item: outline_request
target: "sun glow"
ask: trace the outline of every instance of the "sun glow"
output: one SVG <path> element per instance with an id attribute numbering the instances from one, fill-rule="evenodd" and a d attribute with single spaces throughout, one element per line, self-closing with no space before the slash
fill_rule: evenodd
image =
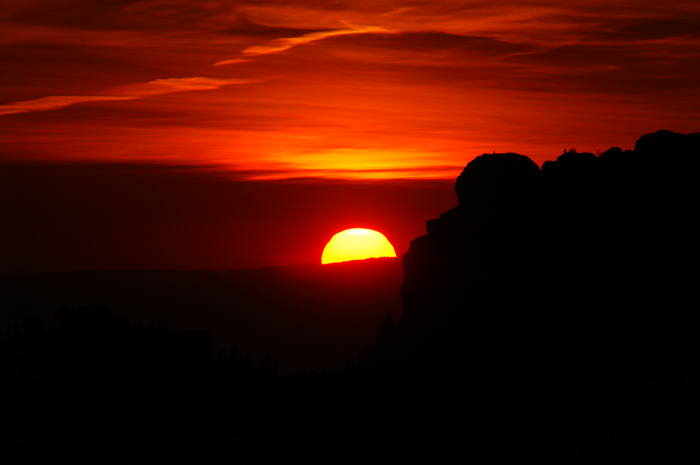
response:
<path id="1" fill-rule="evenodd" d="M 376 231 L 362 228 L 354 228 L 345 230 L 334 235 L 325 247 L 322 256 L 322 264 L 341 262 L 355 260 L 361 260 L 369 258 L 390 257 L 396 257 L 395 249 L 384 235 Z"/>

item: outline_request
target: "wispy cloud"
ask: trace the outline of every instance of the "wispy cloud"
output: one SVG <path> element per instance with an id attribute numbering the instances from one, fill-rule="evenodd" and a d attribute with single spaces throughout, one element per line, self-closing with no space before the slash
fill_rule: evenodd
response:
<path id="1" fill-rule="evenodd" d="M 242 63 L 251 61 L 253 60 L 247 59 L 234 58 L 232 59 L 228 59 L 220 61 L 214 64 L 214 66 L 219 66 L 233 64 Z"/>
<path id="2" fill-rule="evenodd" d="M 415 10 L 415 8 L 411 7 L 400 7 L 402 8 L 397 8 L 389 12 L 379 15 L 383 17 L 384 17 L 396 15 L 407 12 Z"/>
<path id="3" fill-rule="evenodd" d="M 699 2 L 672 0 L 667 2 L 608 0 L 531 0 L 378 2 L 367 0 L 207 0 L 35 0 L 15 3 L 0 0 L 0 37 L 3 71 L 0 75 L 0 114 L 27 113 L 16 117 L 0 117 L 0 158 L 135 160 L 155 159 L 176 162 L 213 162 L 239 169 L 277 169 L 281 172 L 260 175 L 283 177 L 306 176 L 363 177 L 389 176 L 406 177 L 421 166 L 462 166 L 481 152 L 517 150 L 541 162 L 569 145 L 588 152 L 634 142 L 641 132 L 665 127 L 680 132 L 696 132 L 700 105 Z M 184 94 L 174 92 L 212 89 L 250 81 L 229 78 L 265 79 L 265 84 Z M 76 117 L 46 110 L 83 109 Z M 207 76 L 211 77 L 151 80 L 156 77 Z M 421 171 L 423 177 L 438 176 L 437 171 Z M 127 107 L 133 111 L 113 113 L 114 107 Z M 227 65 L 237 66 L 236 73 L 226 73 Z M 454 177 L 447 167 L 439 176 Z"/>
<path id="4" fill-rule="evenodd" d="M 189 77 L 187 78 L 174 78 L 158 79 L 144 83 L 137 83 L 110 88 L 102 93 L 93 95 L 75 95 L 51 96 L 0 105 L 0 115 L 55 110 L 61 109 L 76 104 L 104 101 L 127 100 L 133 100 L 151 96 L 187 91 L 213 90 L 227 85 L 251 83 L 260 81 L 245 79 L 218 79 L 203 77 Z"/>
<path id="5" fill-rule="evenodd" d="M 84 96 L 51 96 L 25 101 L 11 103 L 0 105 L 0 115 L 4 115 L 61 109 L 76 104 L 100 101 L 121 100 L 128 100 L 136 97 L 108 95 L 90 96 L 86 95 Z"/>
<path id="6" fill-rule="evenodd" d="M 263 55 L 284 51 L 296 46 L 324 39 L 330 37 L 355 34 L 378 33 L 396 33 L 397 31 L 390 30 L 379 26 L 346 24 L 348 28 L 308 33 L 297 37 L 275 39 L 262 45 L 256 45 L 245 49 L 240 57 L 220 61 L 214 64 L 218 66 L 246 61 L 244 57 Z"/>

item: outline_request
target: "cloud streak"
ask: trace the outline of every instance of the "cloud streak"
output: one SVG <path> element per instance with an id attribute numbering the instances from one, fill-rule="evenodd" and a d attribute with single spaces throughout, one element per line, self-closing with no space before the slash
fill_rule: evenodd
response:
<path id="1" fill-rule="evenodd" d="M 219 61 L 214 66 L 218 66 L 246 61 L 244 57 L 256 56 L 270 54 L 284 51 L 296 46 L 320 40 L 331 37 L 346 35 L 374 33 L 383 33 L 387 34 L 394 33 L 398 31 L 390 30 L 379 26 L 347 24 L 347 28 L 334 30 L 322 31 L 309 33 L 296 37 L 275 39 L 264 44 L 252 46 L 244 49 L 241 56 L 236 58 Z"/>
<path id="2" fill-rule="evenodd" d="M 107 101 L 132 100 L 153 96 L 186 91 L 214 90 L 227 85 L 251 83 L 260 81 L 247 79 L 218 79 L 203 77 L 189 77 L 187 78 L 174 78 L 158 79 L 144 83 L 138 83 L 114 87 L 95 95 L 74 95 L 52 96 L 0 105 L 0 115 L 45 111 L 62 109 L 76 104 Z"/>

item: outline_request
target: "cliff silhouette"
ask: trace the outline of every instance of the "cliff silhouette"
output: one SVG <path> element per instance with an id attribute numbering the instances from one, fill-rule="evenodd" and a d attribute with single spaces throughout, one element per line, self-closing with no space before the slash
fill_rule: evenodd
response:
<path id="1" fill-rule="evenodd" d="M 468 408 L 479 425 L 471 433 L 483 443 L 494 436 L 510 437 L 515 457 L 546 451 L 572 454 L 582 447 L 581 436 L 586 436 L 595 444 L 585 452 L 599 457 L 609 448 L 620 454 L 657 447 L 660 451 L 686 436 L 689 418 L 697 419 L 700 358 L 700 304 L 698 283 L 700 196 L 700 133 L 687 135 L 661 131 L 640 137 L 633 152 L 612 148 L 599 155 L 566 151 L 554 162 L 545 162 L 541 169 L 527 157 L 513 153 L 483 154 L 468 164 L 455 183 L 459 206 L 427 222 L 427 234 L 414 240 L 404 258 L 405 278 L 401 289 L 404 313 L 390 347 L 377 360 L 434 393 L 436 385 L 455 386 L 453 396 L 442 405 L 449 409 L 462 394 L 479 401 Z"/>

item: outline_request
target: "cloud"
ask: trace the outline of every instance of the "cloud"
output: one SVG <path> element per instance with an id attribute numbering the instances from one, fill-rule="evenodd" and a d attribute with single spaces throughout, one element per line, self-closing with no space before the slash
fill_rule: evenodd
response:
<path id="1" fill-rule="evenodd" d="M 379 15 L 384 17 L 396 15 L 414 10 L 416 9 L 412 7 L 400 7 L 402 8 L 397 8 L 389 12 Z"/>
<path id="2" fill-rule="evenodd" d="M 55 110 L 61 109 L 75 104 L 105 101 L 141 99 L 145 97 L 187 91 L 212 90 L 228 85 L 251 83 L 260 81 L 245 79 L 218 79 L 203 77 L 190 77 L 188 78 L 174 78 L 158 79 L 144 83 L 138 83 L 114 87 L 95 95 L 78 95 L 52 96 L 0 105 L 0 115 Z"/>
<path id="3" fill-rule="evenodd" d="M 234 58 L 232 59 L 228 59 L 220 61 L 214 64 L 214 66 L 221 66 L 225 65 L 241 63 L 253 61 L 249 59 L 244 59 Z"/>
<path id="4" fill-rule="evenodd" d="M 355 34 L 378 33 L 393 33 L 398 32 L 378 26 L 348 24 L 347 28 L 334 30 L 322 31 L 309 33 L 296 37 L 275 39 L 262 45 L 257 45 L 246 48 L 242 53 L 242 57 L 249 56 L 255 56 L 269 54 L 284 51 L 296 46 L 324 39 L 330 37 Z M 217 66 L 234 63 L 248 60 L 237 58 L 219 61 L 214 65 Z"/>
<path id="5" fill-rule="evenodd" d="M 271 41 L 266 44 L 247 48 L 243 52 L 244 55 L 259 55 L 273 53 L 286 50 L 295 46 L 335 36 L 354 34 L 371 33 L 390 33 L 394 32 L 378 26 L 362 25 L 348 25 L 348 29 L 342 29 L 309 33 L 298 37 L 290 38 L 282 38 Z"/>
<path id="6" fill-rule="evenodd" d="M 273 180 L 300 180 L 304 179 L 313 180 L 331 179 L 340 180 L 395 180 L 402 179 L 406 180 L 417 179 L 454 179 L 464 168 L 460 165 L 440 165 L 438 166 L 406 166 L 399 168 L 378 168 L 356 169 L 335 168 L 319 169 L 300 169 L 292 166 L 288 169 L 254 170 L 237 170 L 233 172 L 239 179 L 252 181 Z"/>
<path id="7" fill-rule="evenodd" d="M 34 112 L 61 109 L 76 104 L 100 101 L 119 100 L 127 100 L 139 97 L 99 95 L 101 96 L 51 96 L 31 100 L 0 105 L 0 115 L 6 115 L 20 113 Z"/>
<path id="8" fill-rule="evenodd" d="M 258 81 L 242 79 L 219 79 L 203 77 L 190 77 L 188 78 L 176 78 L 158 79 L 142 84 L 136 84 L 114 88 L 117 92 L 135 96 L 135 98 L 152 95 L 157 95 L 183 91 L 206 90 L 210 90 L 217 89 L 225 85 L 249 83 Z"/>

